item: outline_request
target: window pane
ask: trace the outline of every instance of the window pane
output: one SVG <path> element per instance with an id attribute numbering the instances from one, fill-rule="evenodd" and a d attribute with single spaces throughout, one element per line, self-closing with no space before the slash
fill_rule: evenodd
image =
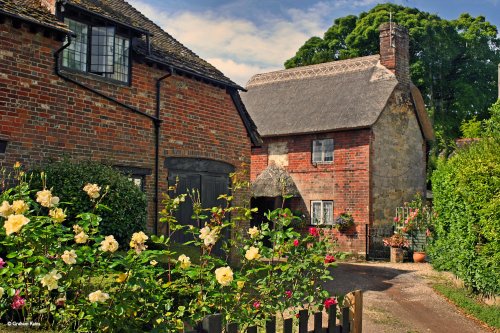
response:
<path id="1" fill-rule="evenodd" d="M 115 38 L 114 61 L 114 74 L 106 74 L 105 76 L 110 78 L 124 82 L 128 82 L 129 78 L 129 39 L 116 35 Z"/>
<path id="2" fill-rule="evenodd" d="M 323 201 L 323 222 L 326 224 L 333 224 L 333 202 L 331 201 Z"/>
<path id="3" fill-rule="evenodd" d="M 322 144 L 320 140 L 314 140 L 313 143 L 313 152 L 312 161 L 315 162 L 321 162 L 322 160 Z"/>
<path id="4" fill-rule="evenodd" d="M 315 224 L 321 224 L 321 202 L 317 202 L 312 202 L 311 217 L 311 224 L 317 225 Z"/>
<path id="5" fill-rule="evenodd" d="M 333 161 L 333 154 L 334 148 L 333 139 L 329 139 L 325 140 L 322 141 L 324 141 L 323 148 L 324 156 L 324 160 L 325 162 L 329 162 Z"/>
<path id="6" fill-rule="evenodd" d="M 76 33 L 76 37 L 72 41 L 72 42 L 63 52 L 62 61 L 62 65 L 69 68 L 82 71 L 87 71 L 87 47 L 86 47 L 88 39 L 88 26 L 85 24 L 66 18 L 65 17 L 65 22 L 69 27 L 69 29 Z"/>
<path id="7" fill-rule="evenodd" d="M 96 73 L 114 73 L 114 45 L 115 27 L 92 27 L 91 40 L 91 52 L 92 58 L 91 60 L 90 71 Z"/>

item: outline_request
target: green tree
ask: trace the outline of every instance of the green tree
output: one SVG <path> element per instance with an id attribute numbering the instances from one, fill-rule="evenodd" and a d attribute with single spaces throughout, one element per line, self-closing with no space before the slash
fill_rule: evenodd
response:
<path id="1" fill-rule="evenodd" d="M 335 20 L 333 25 L 325 32 L 323 38 L 314 37 L 307 41 L 292 58 L 285 62 L 285 67 L 289 68 L 375 54 L 379 53 L 379 25 L 388 21 L 392 12 L 392 20 L 407 28 L 410 34 L 410 69 L 412 80 L 422 93 L 430 116 L 433 121 L 440 149 L 451 140 L 459 136 L 461 122 L 475 117 L 480 120 L 488 118 L 488 108 L 496 99 L 497 65 L 500 61 L 500 44 L 495 26 L 486 21 L 484 16 L 473 17 L 468 14 L 463 14 L 456 20 L 445 20 L 436 15 L 420 11 L 416 9 L 388 3 L 377 5 L 372 9 L 357 16 L 351 15 Z"/>

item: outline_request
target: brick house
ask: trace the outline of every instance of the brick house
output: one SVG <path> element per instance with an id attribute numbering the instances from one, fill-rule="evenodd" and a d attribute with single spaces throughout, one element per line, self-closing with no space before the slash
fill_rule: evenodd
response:
<path id="1" fill-rule="evenodd" d="M 406 29 L 397 25 L 382 24 L 380 28 L 380 55 L 369 56 L 255 75 L 249 81 L 242 98 L 264 141 L 263 146 L 252 148 L 251 179 L 253 183 L 254 205 L 266 210 L 280 204 L 280 184 L 285 184 L 294 198 L 289 201 L 290 208 L 303 212 L 309 224 L 331 224 L 339 214 L 346 212 L 353 216 L 356 227 L 345 233 L 334 232 L 342 249 L 365 255 L 368 251 L 365 232 L 368 226 L 382 226 L 392 223 L 395 208 L 411 198 L 417 191 L 424 193 L 426 186 L 426 161 L 427 141 L 433 139 L 433 132 L 420 92 L 411 82 L 409 72 L 409 37 Z M 273 179 L 273 175 L 279 174 L 279 180 Z"/>
<path id="2" fill-rule="evenodd" d="M 255 126 L 242 104 L 238 91 L 242 89 L 207 62 L 188 49 L 123 0 L 34 0 L 0 0 L 0 167 L 11 167 L 17 160 L 30 167 L 47 159 L 68 155 L 76 159 L 89 159 L 106 162 L 127 171 L 148 195 L 148 228 L 153 231 L 161 230 L 158 224 L 159 194 L 167 190 L 168 183 L 179 177 L 181 189 L 197 187 L 201 190 L 203 203 L 208 206 L 214 204 L 219 193 L 228 191 L 228 173 L 242 169 L 242 163 L 249 165 L 252 145 L 259 143 L 260 139 Z M 184 223 L 189 223 L 190 215 L 184 214 Z"/>

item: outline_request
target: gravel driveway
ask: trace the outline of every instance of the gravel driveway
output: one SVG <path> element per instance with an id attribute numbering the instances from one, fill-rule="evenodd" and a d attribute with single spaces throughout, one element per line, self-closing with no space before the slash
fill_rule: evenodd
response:
<path id="1" fill-rule="evenodd" d="M 392 332 L 415 333 L 433 332 L 438 333 L 472 333 L 491 332 L 457 311 L 455 307 L 433 291 L 430 285 L 431 278 L 440 274 L 432 270 L 429 264 L 408 263 L 396 264 L 376 262 L 378 263 L 343 263 L 333 270 L 334 280 L 327 283 L 327 288 L 334 293 L 343 294 L 356 289 L 363 289 L 363 333 L 394 333 Z"/>

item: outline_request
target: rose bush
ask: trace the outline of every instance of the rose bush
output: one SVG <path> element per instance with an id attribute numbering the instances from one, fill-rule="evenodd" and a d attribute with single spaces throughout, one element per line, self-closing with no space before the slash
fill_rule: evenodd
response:
<path id="1" fill-rule="evenodd" d="M 324 229 L 315 229 L 304 235 L 295 231 L 290 225 L 294 217 L 290 210 L 281 208 L 266 214 L 268 222 L 239 232 L 234 239 L 224 239 L 225 229 L 239 227 L 238 223 L 251 217 L 251 209 L 232 205 L 233 196 L 225 195 L 219 197 L 227 203 L 222 207 L 202 208 L 197 191 L 189 193 L 198 227 L 180 225 L 175 217 L 180 204 L 188 198 L 186 194 L 165 196 L 161 220 L 169 225 L 169 234 L 161 236 L 147 235 L 142 231 L 135 231 L 125 243 L 119 242 L 112 233 L 100 233 L 100 226 L 105 223 L 99 215 L 102 209 L 109 211 L 101 202 L 106 193 L 101 185 L 94 183 L 83 184 L 81 190 L 92 204 L 90 211 L 81 212 L 74 217 L 66 213 L 69 203 L 66 198 L 54 195 L 56 189 L 48 186 L 45 174 L 41 175 L 41 189 L 32 189 L 20 165 L 16 165 L 13 175 L 17 184 L 11 188 L 4 188 L 0 196 L 0 322 L 15 321 L 36 321 L 49 330 L 90 332 L 95 331 L 181 331 L 186 326 L 194 326 L 207 314 L 222 313 L 227 322 L 236 321 L 243 327 L 261 323 L 274 314 L 295 313 L 304 308 L 315 311 L 331 304 L 330 295 L 321 286 L 322 281 L 331 279 L 329 268 L 335 264 L 334 250 L 331 243 L 323 240 Z M 200 257 L 193 260 L 184 253 L 177 253 L 172 250 L 170 239 L 175 232 L 191 233 L 192 239 L 188 245 L 200 248 Z M 224 255 L 216 256 L 211 251 L 220 244 Z M 241 183 L 234 177 L 232 191 L 237 191 Z"/>

